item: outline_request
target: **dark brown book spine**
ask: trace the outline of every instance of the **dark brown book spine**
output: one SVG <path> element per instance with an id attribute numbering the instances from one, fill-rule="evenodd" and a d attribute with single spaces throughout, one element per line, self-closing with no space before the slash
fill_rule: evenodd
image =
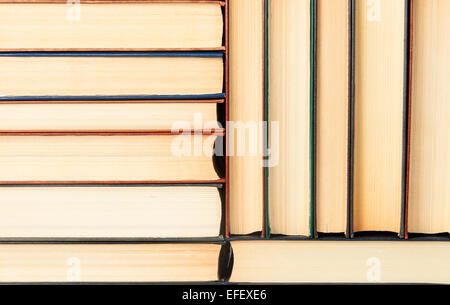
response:
<path id="1" fill-rule="evenodd" d="M 353 177 L 354 165 L 354 110 L 355 88 L 355 0 L 348 0 L 348 78 L 348 136 L 347 159 L 347 226 L 345 234 L 346 238 L 354 238 L 353 225 L 353 189 L 354 181 Z"/>
<path id="2" fill-rule="evenodd" d="M 82 4 L 102 4 L 107 3 L 111 4 L 120 3 L 118 4 L 127 3 L 213 3 L 217 3 L 221 5 L 221 6 L 225 6 L 225 1 L 221 0 L 162 0 L 77 0 Z M 0 3 L 46 3 L 50 4 L 57 3 L 66 3 L 71 2 L 66 0 L 0 0 Z M 71 1 L 74 2 L 76 1 Z"/>
<path id="3" fill-rule="evenodd" d="M 408 59 L 407 82 L 407 111 L 406 115 L 407 119 L 406 136 L 406 149 L 405 172 L 404 199 L 404 238 L 408 240 L 408 204 L 409 192 L 410 158 L 410 147 L 411 125 L 411 117 L 412 95 L 412 75 L 413 43 L 413 4 L 412 0 L 408 0 L 408 7 L 407 13 L 409 17 L 409 22 L 407 26 L 408 32 L 407 40 L 408 42 L 407 49 Z"/>
<path id="4" fill-rule="evenodd" d="M 141 104 L 150 103 L 215 103 L 220 104 L 226 101 L 223 99 L 212 99 L 185 100 L 181 99 L 177 100 L 166 100 L 150 99 L 148 100 L 46 100 L 29 100 L 25 101 L 19 100 L 1 100 L 0 104 L 111 104 L 115 103 L 119 104 L 138 103 L 143 103 Z"/>
<path id="5" fill-rule="evenodd" d="M 268 56 L 267 52 L 266 39 L 267 24 L 266 13 L 268 2 L 268 0 L 262 0 L 263 2 L 262 27 L 263 31 L 262 30 L 263 51 L 262 64 L 263 70 L 262 77 L 263 81 L 262 90 L 263 90 L 262 94 L 263 98 L 262 105 L 263 109 L 262 114 L 263 112 L 262 119 L 263 123 L 266 119 L 266 89 L 267 91 L 266 84 L 266 57 Z M 262 216 L 262 220 L 261 237 L 264 238 L 266 237 L 266 216 L 268 212 L 267 207 L 267 199 L 265 195 L 267 186 L 265 182 L 266 172 L 267 170 L 265 166 L 262 166 L 263 187 L 262 194 L 263 201 Z M 263 152 L 267 151 L 266 150 L 266 139 L 263 135 Z M 263 153 L 262 164 L 265 164 L 265 157 Z"/>

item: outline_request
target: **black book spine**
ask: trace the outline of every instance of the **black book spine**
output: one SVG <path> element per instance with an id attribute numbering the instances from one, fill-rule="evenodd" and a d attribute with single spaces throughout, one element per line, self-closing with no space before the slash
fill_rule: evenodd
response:
<path id="1" fill-rule="evenodd" d="M 354 238 L 353 225 L 353 191 L 354 181 L 353 177 L 354 167 L 354 123 L 355 77 L 355 0 L 348 0 L 348 16 L 349 20 L 348 25 L 348 133 L 347 162 L 347 221 L 346 238 Z"/>
<path id="2" fill-rule="evenodd" d="M 404 100 L 403 107 L 403 125 L 402 129 L 403 134 L 402 153 L 402 177 L 401 208 L 401 216 L 399 236 L 401 238 L 405 238 L 406 232 L 406 226 L 408 186 L 409 164 L 408 160 L 409 156 L 409 141 L 410 97 L 410 70 L 411 72 L 410 59 L 411 42 L 410 35 L 412 35 L 410 28 L 410 24 L 412 21 L 410 17 L 411 4 L 411 0 L 405 0 L 405 12 L 404 35 L 404 85 L 403 96 Z"/>

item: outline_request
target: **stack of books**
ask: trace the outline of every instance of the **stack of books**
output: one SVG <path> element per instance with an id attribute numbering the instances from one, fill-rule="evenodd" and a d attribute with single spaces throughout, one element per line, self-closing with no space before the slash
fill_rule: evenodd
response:
<path id="1" fill-rule="evenodd" d="M 227 103 L 224 84 L 226 60 L 224 1 L 90 1 L 68 4 L 64 1 L 1 1 L 0 49 L 0 123 L 0 222 L 1 256 L 6 262 L 0 273 L 0 281 L 10 282 L 33 281 L 191 281 L 216 279 L 222 231 L 222 208 L 225 198 L 225 161 L 223 154 L 226 107 Z M 207 244 L 194 244 L 199 240 L 206 240 Z"/>
<path id="2" fill-rule="evenodd" d="M 72 1 L 0 0 L 0 155 L 0 282 L 285 282 L 407 282 L 450 283 L 448 257 L 450 253 L 450 99 L 450 40 L 445 37 L 449 26 L 450 0 L 202 0 Z"/>

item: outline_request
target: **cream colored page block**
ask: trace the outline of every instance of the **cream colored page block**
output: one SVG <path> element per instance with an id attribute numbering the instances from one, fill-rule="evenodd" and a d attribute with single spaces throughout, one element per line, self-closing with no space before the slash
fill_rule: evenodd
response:
<path id="1" fill-rule="evenodd" d="M 234 258 L 234 266 L 230 282 L 238 282 L 331 283 L 371 283 L 375 282 L 392 283 L 450 283 L 450 266 L 447 261 L 450 254 L 450 242 L 407 242 L 331 241 L 237 241 L 232 243 Z"/>
<path id="2" fill-rule="evenodd" d="M 232 132 L 236 131 L 233 141 L 228 147 L 234 147 L 234 156 L 229 157 L 230 183 L 230 232 L 234 234 L 246 234 L 262 230 L 263 222 L 263 192 L 262 141 L 258 129 L 263 116 L 263 105 L 264 101 L 263 90 L 263 28 L 264 4 L 262 0 L 230 0 L 230 111 L 229 120 L 237 124 Z M 247 134 L 245 138 L 239 138 L 239 134 Z M 245 129 L 246 125 L 250 129 Z"/>
<path id="3" fill-rule="evenodd" d="M 269 216 L 271 232 L 276 234 L 297 235 L 309 235 L 310 199 L 310 147 L 309 143 L 310 119 L 310 19 L 310 0 L 288 0 L 286 1 L 271 1 L 269 13 L 269 116 L 271 127 L 275 124 L 279 124 L 279 134 L 270 137 L 278 137 L 279 147 L 279 163 L 273 167 L 269 168 Z M 275 143 L 271 142 L 271 150 L 275 149 Z"/>
<path id="4" fill-rule="evenodd" d="M 348 19 L 348 0 L 321 0 L 318 4 L 317 71 L 317 144 L 316 202 L 317 214 L 317 231 L 327 233 L 346 231 L 347 191 L 347 154 L 348 132 Z"/>
<path id="5" fill-rule="evenodd" d="M 126 238 L 143 237 L 213 237 L 219 235 L 221 216 L 221 201 L 217 188 L 211 187 L 138 187 L 129 186 L 125 187 L 0 187 L 0 237 L 7 237 L 122 237 Z"/>
<path id="6" fill-rule="evenodd" d="M 156 103 L 140 104 L 127 103 L 121 104 L 117 103 L 103 104 L 87 103 L 89 104 L 0 104 L 0 130 L 101 130 L 170 130 L 178 126 L 186 126 L 192 129 L 203 129 L 208 121 L 208 128 L 218 127 L 217 120 L 217 105 L 213 103 Z"/>
<path id="7" fill-rule="evenodd" d="M 217 281 L 218 258 L 221 245 L 207 244 L 2 244 L 0 248 L 0 282 L 7 282 L 145 282 L 186 281 Z"/>
<path id="8" fill-rule="evenodd" d="M 0 181 L 83 181 L 110 181 L 173 180 L 210 180 L 219 178 L 213 167 L 212 152 L 215 136 L 204 136 L 200 137 L 175 135 L 117 136 L 0 136 Z"/>
<path id="9" fill-rule="evenodd" d="M 414 4 L 413 63 L 411 122 L 410 161 L 410 171 L 408 228 L 410 232 L 419 233 L 437 233 L 450 231 L 450 159 L 450 90 L 449 86 L 450 78 L 450 40 L 448 34 L 450 23 L 448 15 L 450 11 L 450 2 L 443 0 L 432 1 L 416 0 Z"/>
<path id="10" fill-rule="evenodd" d="M 356 45 L 355 114 L 354 165 L 354 231 L 386 231 L 399 232 L 401 215 L 402 145 L 404 61 L 404 26 L 405 4 L 404 0 L 381 0 L 369 6 L 369 1 L 360 0 L 356 1 Z"/>
<path id="11" fill-rule="evenodd" d="M 64 3 L 52 4 L 35 3 L 19 4 L 0 4 L 0 13 L 2 20 L 0 27 L 0 48 L 210 48 L 222 46 L 223 27 L 222 12 L 219 4 L 180 3 L 102 4 L 83 4 L 76 6 Z"/>
<path id="12" fill-rule="evenodd" d="M 222 93 L 223 69 L 223 62 L 221 58 L 171 57 L 27 57 L 0 57 L 0 96 L 37 96 L 54 95 L 58 96 L 83 95 L 166 95 L 201 94 Z"/>

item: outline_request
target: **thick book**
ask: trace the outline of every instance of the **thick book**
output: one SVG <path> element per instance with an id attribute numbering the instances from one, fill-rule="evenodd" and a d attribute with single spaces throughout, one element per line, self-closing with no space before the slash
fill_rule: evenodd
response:
<path id="1" fill-rule="evenodd" d="M 0 72 L 0 100 L 6 100 L 29 99 L 27 100 L 84 97 L 99 98 L 111 96 L 133 97 L 160 96 L 190 97 L 188 96 L 207 97 L 221 96 L 223 91 L 223 77 L 224 69 L 222 53 L 218 52 L 204 53 L 199 52 L 163 53 L 159 52 L 141 53 L 82 52 L 76 53 L 25 53 L 13 52 L 11 53 L 0 53 L 0 64 L 3 68 Z"/>
<path id="2" fill-rule="evenodd" d="M 207 1 L 203 3 L 199 1 L 184 2 L 156 1 L 136 1 L 132 3 L 108 1 L 58 1 L 33 1 L 17 3 L 3 0 L 0 3 L 0 13 L 2 20 L 0 27 L 0 50 L 20 50 L 43 49 L 49 50 L 70 49 L 136 49 L 218 49 L 222 47 L 223 35 L 223 17 L 221 3 L 217 1 Z"/>
<path id="3" fill-rule="evenodd" d="M 185 238 L 218 237 L 220 233 L 221 215 L 221 199 L 217 185 L 201 186 L 117 185 L 98 185 L 42 186 L 22 185 L 20 186 L 1 186 L 0 191 L 0 238 L 121 238 Z"/>
<path id="4" fill-rule="evenodd" d="M 354 117 L 353 193 L 352 200 L 353 231 L 383 231 L 396 232 L 401 238 L 404 234 L 404 217 L 405 195 L 404 189 L 405 175 L 406 130 L 408 93 L 407 88 L 408 38 L 407 40 L 408 0 L 383 0 L 370 2 L 357 0 L 355 4 L 355 23 L 354 58 L 355 62 Z"/>
<path id="5" fill-rule="evenodd" d="M 450 90 L 448 85 L 450 80 L 450 63 L 449 59 L 450 47 L 450 42 L 447 37 L 450 26 L 450 20 L 448 14 L 450 10 L 450 2 L 443 0 L 430 1 L 422 0 L 413 0 L 412 5 L 412 11 L 413 17 L 411 21 L 412 30 L 411 61 L 412 76 L 411 84 L 410 155 L 407 225 L 409 233 L 421 233 L 430 234 L 450 232 L 450 189 L 449 185 L 450 175 L 450 142 L 449 138 L 450 130 L 449 120 L 450 116 Z"/>
<path id="6" fill-rule="evenodd" d="M 89 182 L 120 181 L 124 182 L 149 181 L 214 181 L 220 178 L 214 163 L 214 146 L 217 138 L 216 134 L 208 135 L 197 134 L 193 135 L 179 134 L 159 135 L 93 135 L 89 134 L 73 135 L 22 135 L 0 135 L 0 182 L 5 183 L 48 182 Z"/>
<path id="7" fill-rule="evenodd" d="M 260 125 L 264 118 L 264 0 L 229 0 L 230 18 L 230 57 L 229 61 L 230 71 L 230 81 L 229 88 L 230 94 L 229 119 L 231 123 L 228 127 L 229 183 L 229 205 L 230 225 L 229 229 L 231 234 L 248 234 L 262 231 L 264 226 L 263 195 L 264 189 L 263 151 L 263 134 Z"/>
<path id="8" fill-rule="evenodd" d="M 316 132 L 316 172 L 315 176 L 316 202 L 316 230 L 320 233 L 346 233 L 349 220 L 347 216 L 348 188 L 349 180 L 348 162 L 350 154 L 348 147 L 349 139 L 349 82 L 351 47 L 349 40 L 351 36 L 351 0 L 334 0 L 332 1 L 319 1 L 317 12 L 317 42 L 316 47 L 317 51 L 316 74 L 317 89 Z"/>
<path id="9" fill-rule="evenodd" d="M 268 224 L 271 234 L 296 235 L 308 236 L 312 235 L 312 213 L 311 202 L 312 198 L 311 181 L 311 128 L 311 90 L 312 78 L 311 73 L 313 38 L 311 31 L 313 27 L 313 20 L 311 16 L 314 6 L 310 0 L 288 0 L 286 1 L 270 1 L 268 8 L 268 102 L 268 146 L 272 153 L 271 157 L 272 161 L 268 169 L 267 192 L 268 208 L 266 212 L 268 216 Z"/>
<path id="10" fill-rule="evenodd" d="M 381 283 L 413 283 L 450 284 L 450 266 L 447 259 L 450 254 L 450 243 L 446 242 L 402 241 L 231 241 L 234 257 L 234 264 L 230 282 L 261 283 Z"/>
<path id="11" fill-rule="evenodd" d="M 43 282 L 47 283 L 60 282 L 180 282 L 218 281 L 218 261 L 221 245 L 217 244 L 176 243 L 132 244 L 124 244 L 117 243 L 113 244 L 0 244 L 0 259 L 4 262 L 0 274 L 0 282 L 14 283 L 19 282 Z"/>

